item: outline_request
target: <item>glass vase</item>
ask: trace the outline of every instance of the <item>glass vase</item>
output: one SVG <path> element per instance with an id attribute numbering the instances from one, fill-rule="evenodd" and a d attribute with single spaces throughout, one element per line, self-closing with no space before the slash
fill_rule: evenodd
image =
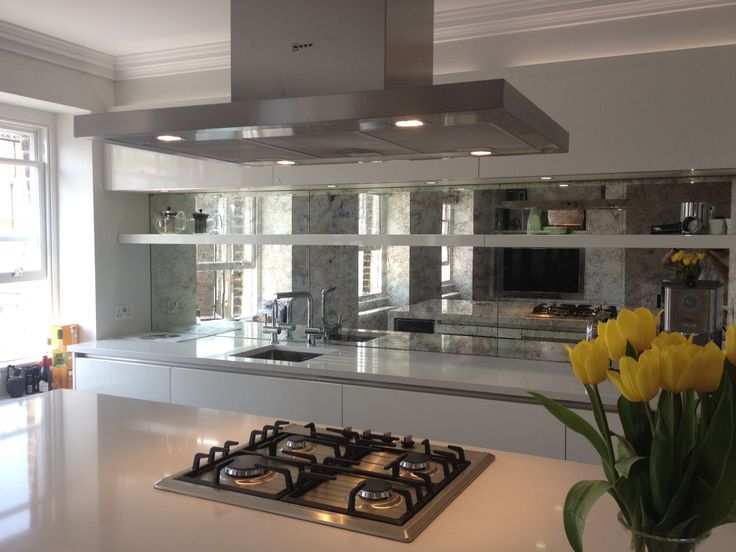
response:
<path id="1" fill-rule="evenodd" d="M 673 538 L 654 535 L 632 528 L 628 526 L 619 512 L 618 519 L 621 524 L 627 531 L 631 533 L 631 541 L 629 549 L 632 552 L 694 552 L 699 549 L 699 545 L 707 539 L 711 533 L 707 532 L 699 537 L 691 538 Z"/>

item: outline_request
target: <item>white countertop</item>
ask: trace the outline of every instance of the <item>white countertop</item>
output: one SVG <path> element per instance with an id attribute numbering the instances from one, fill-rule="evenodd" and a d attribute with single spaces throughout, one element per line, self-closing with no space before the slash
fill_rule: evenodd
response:
<path id="1" fill-rule="evenodd" d="M 445 391 L 476 396 L 483 395 L 500 395 L 529 399 L 528 390 L 539 391 L 559 400 L 588 404 L 584 388 L 574 377 L 568 363 L 471 355 L 383 349 L 349 345 L 317 345 L 309 349 L 315 352 L 325 350 L 324 355 L 299 363 L 231 357 L 232 351 L 267 346 L 269 341 L 219 335 L 178 342 L 164 342 L 133 339 L 112 339 L 89 342 L 68 347 L 76 353 L 91 356 L 122 358 L 177 366 L 283 377 L 299 377 L 305 379 L 369 385 L 381 384 L 403 389 Z M 614 404 L 619 394 L 607 381 L 600 387 L 603 398 L 607 404 Z M 284 346 L 304 348 L 304 343 L 291 343 Z"/>
<path id="2" fill-rule="evenodd" d="M 491 551 L 567 551 L 560 509 L 569 486 L 581 479 L 600 478 L 599 467 L 498 451 L 496 460 L 411 543 L 406 544 L 270 514 L 153 489 L 156 480 L 186 468 L 195 453 L 228 439 L 244 439 L 250 429 L 274 421 L 263 417 L 61 390 L 25 398 L 0 401 L 0 548 L 4 552 L 94 552 L 234 550 L 284 551 L 294 549 L 321 551 Z M 585 536 L 586 550 L 600 552 L 627 550 L 627 533 L 615 522 L 616 504 L 606 496 L 591 511 Z M 736 525 L 718 528 L 702 548 L 703 552 L 731 551 L 736 538 Z"/>

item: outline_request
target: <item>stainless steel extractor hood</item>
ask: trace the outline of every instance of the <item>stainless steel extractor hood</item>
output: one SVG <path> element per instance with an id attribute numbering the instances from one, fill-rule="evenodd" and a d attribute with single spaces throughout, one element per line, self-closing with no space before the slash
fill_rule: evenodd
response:
<path id="1" fill-rule="evenodd" d="M 497 155 L 567 152 L 569 136 L 565 130 L 503 79 L 432 86 L 433 0 L 231 0 L 232 102 L 228 103 L 93 114 L 75 117 L 75 137 L 90 137 L 110 143 L 162 152 L 253 165 L 284 163 L 312 164 L 383 160 L 457 157 L 485 151 Z"/>

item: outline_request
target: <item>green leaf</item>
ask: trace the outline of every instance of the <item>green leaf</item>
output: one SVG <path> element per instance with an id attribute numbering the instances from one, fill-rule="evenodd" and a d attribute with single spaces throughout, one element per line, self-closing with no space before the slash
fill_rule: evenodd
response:
<path id="1" fill-rule="evenodd" d="M 674 397 L 672 393 L 663 390 L 660 395 L 654 436 L 651 447 L 649 470 L 649 474 L 652 492 L 652 504 L 654 508 L 654 517 L 659 520 L 665 515 L 674 491 L 675 479 L 674 469 L 675 443 Z"/>
<path id="2" fill-rule="evenodd" d="M 736 442 L 734 442 L 734 432 L 736 424 L 734 420 L 734 409 L 731 377 L 730 373 L 724 373 L 724 378 L 722 382 L 723 394 L 719 401 L 710 424 L 703 440 L 698 471 L 699 475 L 708 482 L 713 489 L 713 494 L 707 505 L 698 517 L 697 526 L 699 532 L 703 533 L 721 524 L 727 523 L 736 503 Z"/>
<path id="3" fill-rule="evenodd" d="M 734 429 L 733 397 L 727 376 L 722 386 L 724 390 L 724 395 L 719 401 L 703 439 L 700 449 L 701 454 L 699 459 L 698 472 L 712 487 L 716 488 L 721 479 L 728 460 L 732 445 Z"/>
<path id="4" fill-rule="evenodd" d="M 697 437 L 697 404 L 693 390 L 687 390 L 681 394 L 682 402 L 682 416 L 680 425 L 677 433 L 676 446 L 678 453 L 678 463 L 680 467 L 680 472 L 684 471 L 687 465 L 684 460 L 689 457 L 692 450 L 695 446 Z"/>
<path id="5" fill-rule="evenodd" d="M 636 451 L 633 445 L 623 436 L 614 432 L 610 433 L 617 438 L 618 442 L 617 451 L 618 449 L 618 457 L 621 458 L 625 456 L 629 457 L 633 456 L 637 456 Z"/>
<path id="6" fill-rule="evenodd" d="M 651 431 L 645 409 L 649 407 L 643 403 L 637 403 L 628 401 L 625 397 L 621 396 L 616 404 L 626 439 L 634 448 L 637 455 L 649 457 L 652 438 Z"/>
<path id="7" fill-rule="evenodd" d="M 610 459 L 606 445 L 603 437 L 593 426 L 580 416 L 561 404 L 540 394 L 533 392 L 529 393 L 547 409 L 547 410 L 567 427 L 583 436 L 591 443 L 598 453 L 601 459 L 604 470 L 608 479 L 613 482 L 616 478 L 615 470 L 613 464 L 613 459 Z"/>
<path id="8" fill-rule="evenodd" d="M 693 507 L 695 504 L 695 498 L 692 494 L 693 481 L 697 464 L 697 455 L 692 451 L 686 462 L 687 467 L 683 475 L 664 516 L 655 526 L 653 530 L 654 534 L 670 534 L 675 536 L 675 528 L 682 524 L 681 520 L 690 506 L 689 512 L 699 511 L 703 508 Z M 692 520 L 695 516 L 689 515 L 688 521 Z"/>
<path id="9" fill-rule="evenodd" d="M 581 481 L 575 484 L 567 494 L 564 506 L 563 516 L 565 531 L 569 542 L 575 552 L 582 552 L 583 548 L 582 539 L 586 520 L 588 512 L 596 501 L 612 487 L 607 481 L 592 480 L 594 481 Z"/>
<path id="10" fill-rule="evenodd" d="M 646 460 L 646 457 L 634 456 L 628 456 L 619 459 L 615 464 L 616 470 L 622 478 L 628 478 L 630 470 L 634 464 L 642 460 Z"/>

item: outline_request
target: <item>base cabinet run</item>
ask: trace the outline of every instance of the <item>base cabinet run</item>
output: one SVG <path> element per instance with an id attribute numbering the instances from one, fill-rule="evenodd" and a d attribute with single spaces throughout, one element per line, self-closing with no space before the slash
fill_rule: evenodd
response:
<path id="1" fill-rule="evenodd" d="M 311 421 L 322 424 L 341 425 L 342 397 L 342 386 L 337 384 L 213 371 L 181 368 L 172 368 L 171 379 L 171 403 L 251 413 L 288 420 Z"/>
<path id="2" fill-rule="evenodd" d="M 375 432 L 393 431 L 399 434 L 409 434 L 449 442 L 564 459 L 565 455 L 565 434 L 563 426 L 538 405 L 497 400 L 460 397 L 419 392 L 372 388 L 343 385 L 343 424 L 360 428 L 370 428 Z"/>
<path id="3" fill-rule="evenodd" d="M 166 366 L 124 361 L 79 357 L 75 358 L 75 389 L 79 390 L 145 400 L 164 402 L 170 402 L 170 368 Z"/>

